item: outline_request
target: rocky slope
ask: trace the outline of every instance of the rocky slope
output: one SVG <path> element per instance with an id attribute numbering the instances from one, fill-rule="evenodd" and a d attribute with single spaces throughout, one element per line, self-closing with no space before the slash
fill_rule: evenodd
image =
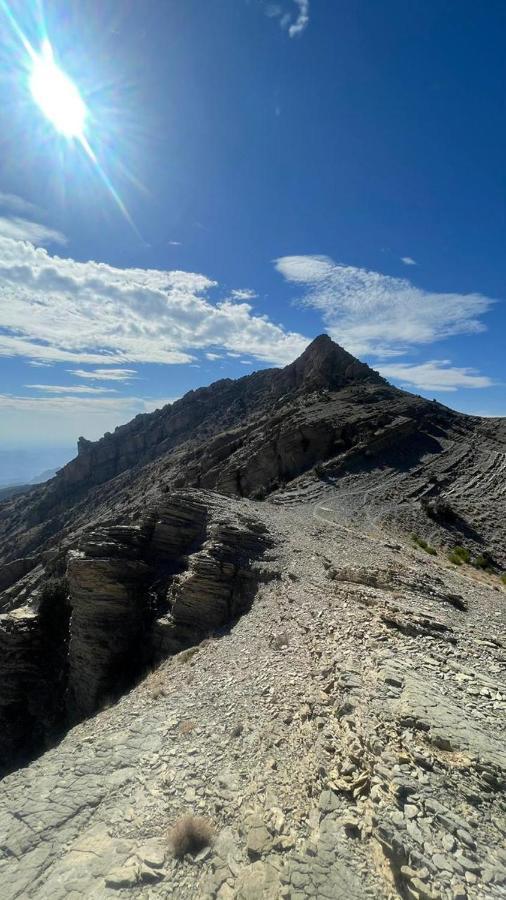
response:
<path id="1" fill-rule="evenodd" d="M 180 897 L 481 898 L 505 895 L 506 861 L 503 851 L 505 757 L 501 737 L 506 701 L 503 588 L 506 437 L 505 421 L 470 418 L 394 388 L 323 335 L 293 365 L 196 390 L 166 409 L 137 419 L 93 445 L 80 441 L 79 456 L 47 484 L 0 504 L 0 752 L 6 776 L 0 796 L 2 895 L 10 898 L 142 896 Z M 168 828 L 183 813 L 208 816 L 217 838 L 211 847 L 177 862 L 171 854 Z M 463 544 L 469 561 L 451 564 L 447 550 Z"/>

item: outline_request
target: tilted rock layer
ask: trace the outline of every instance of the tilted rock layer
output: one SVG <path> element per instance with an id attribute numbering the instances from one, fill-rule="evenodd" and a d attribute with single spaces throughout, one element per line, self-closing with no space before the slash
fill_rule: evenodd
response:
<path id="1" fill-rule="evenodd" d="M 80 440 L 78 456 L 52 480 L 0 504 L 0 744 L 5 769 L 29 763 L 6 776 L 0 796 L 0 871 L 5 898 L 127 897 L 250 898 L 484 898 L 505 896 L 506 858 L 503 848 L 506 763 L 502 738 L 506 698 L 504 605 L 506 422 L 468 417 L 395 388 L 322 335 L 291 366 L 205 387 L 92 443 Z M 174 861 L 168 830 L 181 815 L 208 818 L 217 839 L 193 860 Z M 456 566 L 447 553 L 457 544 L 466 551 Z"/>

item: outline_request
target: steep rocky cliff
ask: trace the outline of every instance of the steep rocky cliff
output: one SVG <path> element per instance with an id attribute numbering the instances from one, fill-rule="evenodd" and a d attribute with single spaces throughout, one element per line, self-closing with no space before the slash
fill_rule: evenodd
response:
<path id="1" fill-rule="evenodd" d="M 38 750 L 71 723 L 93 713 L 100 705 L 116 698 L 158 661 L 189 647 L 233 621 L 246 608 L 261 572 L 252 566 L 270 544 L 265 526 L 253 515 L 233 514 L 216 495 L 176 493 L 149 509 L 137 526 L 104 524 L 82 533 L 75 547 L 60 547 L 57 565 L 62 578 L 50 577 L 55 565 L 48 564 L 44 578 L 34 578 L 33 570 L 18 582 L 21 598 L 17 607 L 0 616 L 0 767 L 7 768 Z"/>

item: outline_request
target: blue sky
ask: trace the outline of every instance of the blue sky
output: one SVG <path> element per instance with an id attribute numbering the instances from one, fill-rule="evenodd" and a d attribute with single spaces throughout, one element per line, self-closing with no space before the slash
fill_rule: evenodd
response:
<path id="1" fill-rule="evenodd" d="M 142 4 L 115 0 L 42 3 L 0 0 L 0 448 L 73 447 L 80 433 L 93 439 L 141 411 L 148 411 L 196 386 L 291 361 L 322 330 L 397 384 L 472 414 L 506 415 L 504 394 L 506 113 L 505 3 L 372 1 L 334 3 L 321 0 L 146 0 Z M 38 55 L 44 36 L 51 42 L 56 61 L 78 87 L 87 109 L 83 140 L 62 136 L 44 116 L 30 92 L 31 49 Z"/>

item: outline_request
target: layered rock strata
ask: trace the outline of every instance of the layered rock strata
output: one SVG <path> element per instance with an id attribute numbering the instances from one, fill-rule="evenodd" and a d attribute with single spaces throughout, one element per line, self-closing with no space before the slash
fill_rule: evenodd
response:
<path id="1" fill-rule="evenodd" d="M 5 727 L 0 734 L 0 752 L 4 768 L 20 752 L 30 752 L 31 737 L 46 739 L 59 716 L 61 726 L 92 714 L 100 706 L 117 698 L 144 670 L 162 658 L 194 644 L 241 614 L 257 582 L 253 564 L 269 543 L 265 527 L 254 518 L 225 509 L 221 498 L 201 492 L 172 494 L 147 510 L 143 520 L 137 525 L 105 524 L 83 533 L 76 547 L 66 551 L 66 577 L 62 580 L 68 593 L 68 614 L 65 608 L 67 593 L 61 598 L 62 586 L 46 578 L 42 569 L 36 582 L 25 576 L 25 593 L 32 584 L 27 605 L 0 616 L 0 675 L 4 689 L 1 692 L 0 720 Z"/>

